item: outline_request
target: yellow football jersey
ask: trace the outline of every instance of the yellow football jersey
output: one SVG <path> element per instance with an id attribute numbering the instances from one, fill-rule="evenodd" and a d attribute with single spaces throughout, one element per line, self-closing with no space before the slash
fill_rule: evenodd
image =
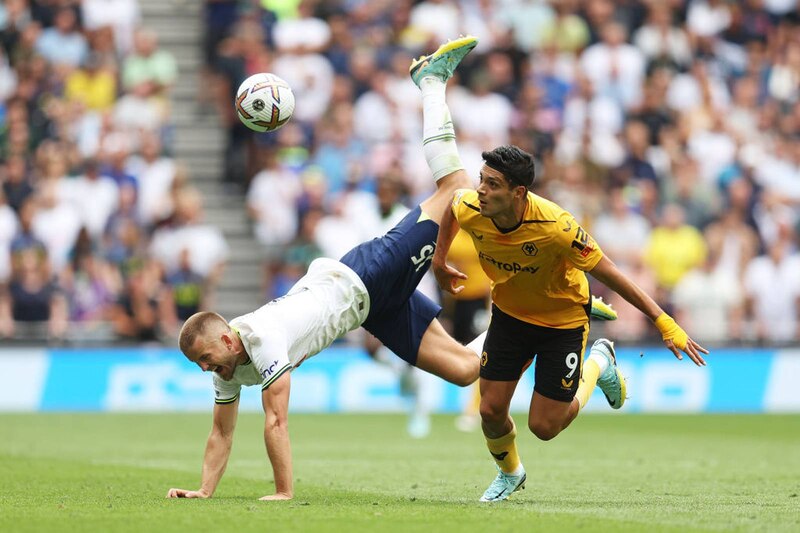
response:
<path id="1" fill-rule="evenodd" d="M 492 301 L 504 312 L 520 320 L 541 326 L 564 329 L 579 327 L 588 321 L 588 315 L 583 306 L 589 302 L 590 294 L 585 272 L 593 269 L 603 256 L 601 249 L 590 235 L 579 226 L 572 215 L 554 203 L 529 192 L 527 205 L 522 221 L 517 227 L 502 231 L 496 227 L 492 219 L 481 216 L 476 190 L 462 189 L 455 194 L 452 204 L 453 213 L 461 228 L 471 236 L 484 271 L 492 281 Z"/>

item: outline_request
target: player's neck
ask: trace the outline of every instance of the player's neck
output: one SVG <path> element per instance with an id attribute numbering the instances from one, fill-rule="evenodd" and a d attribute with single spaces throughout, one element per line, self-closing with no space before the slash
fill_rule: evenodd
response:
<path id="1" fill-rule="evenodd" d="M 234 337 L 234 341 L 236 346 L 236 366 L 244 364 L 250 360 L 249 355 L 246 350 L 243 343 L 237 332 L 237 333 Z"/>
<path id="2" fill-rule="evenodd" d="M 517 227 L 523 219 L 527 206 L 527 196 L 523 196 L 521 199 L 513 202 L 509 209 L 495 216 L 492 220 L 497 227 L 501 229 L 509 229 Z"/>

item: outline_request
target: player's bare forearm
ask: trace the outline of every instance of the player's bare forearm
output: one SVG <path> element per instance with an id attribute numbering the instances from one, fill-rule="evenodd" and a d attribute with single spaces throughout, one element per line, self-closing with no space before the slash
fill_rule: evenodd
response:
<path id="1" fill-rule="evenodd" d="M 214 409 L 212 430 L 208 438 L 205 451 L 202 471 L 201 486 L 198 490 L 189 490 L 173 488 L 168 491 L 167 498 L 209 498 L 213 495 L 226 468 L 232 446 L 233 436 L 238 410 L 238 399 L 230 404 L 216 404 Z"/>
<path id="2" fill-rule="evenodd" d="M 703 366 L 706 364 L 701 354 L 708 354 L 708 350 L 688 337 L 687 333 L 646 293 L 618 269 L 611 260 L 604 256 L 590 272 L 594 277 L 613 290 L 651 319 L 661 334 L 665 345 L 679 360 L 683 359 L 682 351 L 688 355 L 693 362 L 699 366 Z"/>
<path id="3" fill-rule="evenodd" d="M 437 237 L 436 248 L 432 261 L 432 265 L 435 269 L 437 265 L 440 267 L 446 264 L 446 258 L 452 243 L 458 231 L 459 227 L 458 223 L 453 213 L 451 208 L 447 208 L 444 212 L 442 219 L 440 223 Z"/>
<path id="4" fill-rule="evenodd" d="M 439 229 L 435 251 L 431 267 L 438 284 L 441 289 L 451 293 L 456 294 L 463 290 L 463 286 L 458 286 L 458 280 L 467 278 L 468 277 L 464 274 L 446 263 L 446 257 L 452 243 L 459 229 L 458 223 L 450 208 L 445 210 Z"/>
<path id="5" fill-rule="evenodd" d="M 288 409 L 290 385 L 290 374 L 287 372 L 262 392 L 262 402 L 265 413 L 265 421 L 264 438 L 268 456 L 273 470 L 275 485 L 275 494 L 264 496 L 261 500 L 287 500 L 293 498 L 293 480 L 291 450 L 288 428 Z"/>
<path id="6" fill-rule="evenodd" d="M 616 265 L 605 255 L 596 266 L 590 272 L 596 279 L 621 296 L 628 302 L 654 321 L 664 312 L 657 303 L 643 290 L 618 269 Z"/>

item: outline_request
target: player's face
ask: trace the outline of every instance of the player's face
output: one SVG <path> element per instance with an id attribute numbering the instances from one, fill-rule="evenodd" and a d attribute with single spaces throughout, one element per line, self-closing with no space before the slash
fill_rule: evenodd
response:
<path id="1" fill-rule="evenodd" d="M 230 343 L 226 343 L 226 338 L 221 338 L 197 339 L 194 346 L 191 354 L 187 354 L 187 358 L 196 364 L 205 372 L 215 372 L 225 381 L 232 379 L 236 366 L 236 356 Z"/>
<path id="2" fill-rule="evenodd" d="M 489 218 L 493 218 L 513 211 L 513 204 L 514 190 L 501 172 L 491 168 L 484 164 L 480 172 L 480 183 L 477 189 L 480 211 L 481 215 Z"/>

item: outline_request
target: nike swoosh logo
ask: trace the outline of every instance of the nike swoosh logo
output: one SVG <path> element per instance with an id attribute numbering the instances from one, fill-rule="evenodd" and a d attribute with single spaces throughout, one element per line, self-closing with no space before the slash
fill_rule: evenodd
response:
<path id="1" fill-rule="evenodd" d="M 565 232 L 569 232 L 572 228 L 572 223 L 573 222 L 569 221 L 566 228 L 561 231 Z"/>
<path id="2" fill-rule="evenodd" d="M 480 241 L 482 240 L 484 236 L 483 234 L 479 234 L 474 231 L 471 231 L 472 235 L 478 240 Z"/>
<path id="3" fill-rule="evenodd" d="M 499 461 L 501 461 L 505 459 L 509 452 L 508 451 L 498 454 L 494 454 L 496 453 L 490 452 L 490 453 L 493 457 Z"/>
<path id="4" fill-rule="evenodd" d="M 516 491 L 526 480 L 526 474 L 524 474 L 522 478 L 518 484 L 514 488 L 508 487 L 502 492 L 497 496 L 498 499 L 508 493 L 512 493 Z"/>

